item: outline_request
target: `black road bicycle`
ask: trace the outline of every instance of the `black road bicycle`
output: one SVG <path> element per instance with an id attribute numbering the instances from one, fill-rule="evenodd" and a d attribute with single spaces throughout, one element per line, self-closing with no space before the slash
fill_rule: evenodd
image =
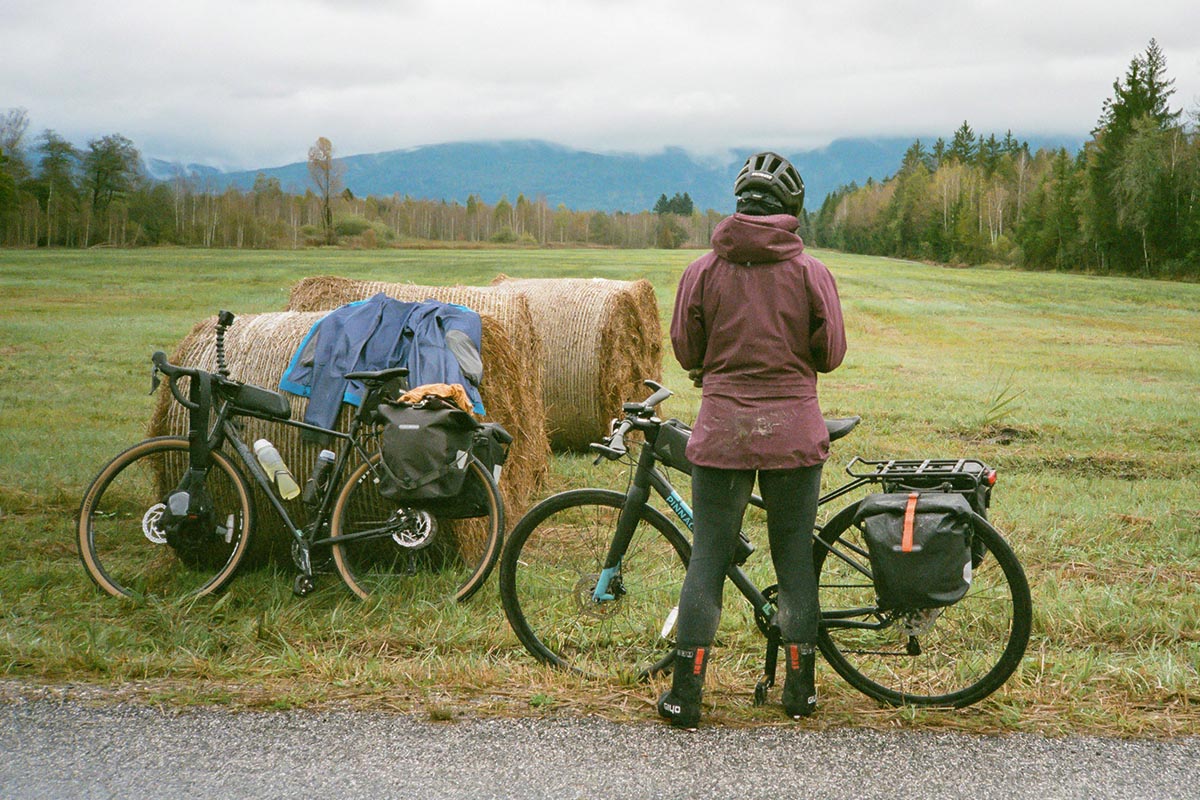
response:
<path id="1" fill-rule="evenodd" d="M 218 592 L 232 580 L 246 556 L 256 527 L 255 500 L 247 474 L 260 488 L 292 539 L 291 552 L 297 572 L 292 590 L 302 597 L 315 589 L 315 573 L 332 568 L 360 598 L 466 599 L 484 583 L 499 555 L 504 525 L 502 497 L 492 473 L 472 455 L 463 489 L 476 499 L 471 511 L 441 515 L 391 502 L 378 492 L 379 442 L 382 421 L 375 410 L 404 387 L 405 368 L 349 374 L 367 387 L 364 400 L 344 432 L 291 420 L 289 400 L 278 392 L 230 379 L 223 340 L 235 316 L 222 310 L 216 326 L 217 373 L 170 364 L 162 351 L 153 354 L 152 392 L 164 376 L 174 399 L 188 409 L 190 435 L 157 437 L 140 442 L 108 462 L 86 491 L 78 516 L 77 543 L 85 569 L 102 590 L 114 596 L 161 596 L 202 595 Z M 254 418 L 325 435 L 334 442 L 335 458 L 324 476 L 314 475 L 302 496 L 305 514 L 289 508 L 276 493 L 275 485 L 241 435 L 244 418 Z M 293 521 L 293 512 L 308 519 L 302 526 Z"/>
<path id="2" fill-rule="evenodd" d="M 506 616 L 523 645 L 541 661 L 591 675 L 645 677 L 669 668 L 678 598 L 690 553 L 690 539 L 661 511 L 648 503 L 653 490 L 690 530 L 692 513 L 659 465 L 691 471 L 682 452 L 689 432 L 681 422 L 657 419 L 654 408 L 672 393 L 652 381 L 644 382 L 654 393 L 641 403 L 626 403 L 610 437 L 591 446 L 600 459 L 627 460 L 634 468 L 626 493 L 596 488 L 572 490 L 551 496 L 531 509 L 512 530 L 500 565 L 499 586 Z M 986 517 L 995 472 L 976 459 L 868 461 L 855 457 L 846 468 L 851 480 L 820 497 L 821 506 L 865 487 L 893 491 L 952 491 L 965 493 L 973 509 L 972 578 L 968 595 L 947 608 L 888 611 L 878 608 L 866 543 L 853 518 L 862 498 L 832 514 L 821 514 L 814 535 L 814 566 L 818 579 L 820 608 L 819 649 L 832 668 L 858 690 L 884 703 L 963 707 L 987 697 L 1010 677 L 1022 658 L 1030 635 L 1032 612 L 1028 583 L 1016 555 Z M 776 586 L 759 587 L 743 568 L 755 549 L 743 533 L 737 557 L 726 575 L 752 608 L 755 624 L 767 641 L 764 674 L 755 691 L 755 702 L 762 705 L 774 681 L 780 640 L 775 620 Z M 826 421 L 832 441 L 843 437 L 860 421 L 858 417 Z M 634 461 L 624 437 L 632 430 L 642 432 L 645 443 Z M 753 496 L 750 504 L 762 508 L 761 498 Z"/>

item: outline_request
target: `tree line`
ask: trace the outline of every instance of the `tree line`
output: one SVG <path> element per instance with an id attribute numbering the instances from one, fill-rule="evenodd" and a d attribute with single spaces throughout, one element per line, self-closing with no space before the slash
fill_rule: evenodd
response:
<path id="1" fill-rule="evenodd" d="M 1200 278 L 1200 133 L 1181 122 L 1182 112 L 1169 107 L 1174 81 L 1167 78 L 1165 56 L 1153 39 L 1145 51 L 1133 59 L 1124 75 L 1116 80 L 1091 137 L 1075 156 L 1062 149 L 1031 152 L 1027 143 L 1017 142 L 1010 132 L 1002 137 L 977 135 L 966 121 L 947 142 L 940 138 L 929 149 L 917 139 L 908 150 L 896 175 L 883 181 L 843 187 L 827 197 L 817 213 L 808 220 L 812 238 L 824 246 L 856 252 L 966 264 L 996 262 L 1038 269 L 1079 270 L 1158 277 Z"/>
<path id="2" fill-rule="evenodd" d="M 506 196 L 490 204 L 472 193 L 465 202 L 420 199 L 405 195 L 357 197 L 342 185 L 341 171 L 330 141 L 322 136 L 308 151 L 309 187 L 302 193 L 285 192 L 278 179 L 260 173 L 249 190 L 218 186 L 215 178 L 180 174 L 168 180 L 154 180 L 144 174 L 141 156 L 133 142 L 119 134 L 99 137 L 79 150 L 51 129 L 27 143 L 28 112 L 13 108 L 0 116 L 0 247 L 64 247 L 168 245 L 241 248 L 291 248 L 335 244 L 364 247 L 445 242 L 505 244 L 534 246 L 575 245 L 631 248 L 705 246 L 722 214 L 694 210 L 690 197 L 678 194 L 662 208 L 634 213 L 574 210 L 521 194 L 512 202 Z"/>

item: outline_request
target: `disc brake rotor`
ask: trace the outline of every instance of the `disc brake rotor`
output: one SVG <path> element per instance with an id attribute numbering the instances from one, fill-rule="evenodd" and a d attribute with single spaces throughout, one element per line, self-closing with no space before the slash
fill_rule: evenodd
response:
<path id="1" fill-rule="evenodd" d="M 583 574 L 576 583 L 574 590 L 577 608 L 583 615 L 602 619 L 614 615 L 620 607 L 620 600 L 623 592 L 614 592 L 615 600 L 597 601 L 592 598 L 599 579 L 599 574 Z"/>
<path id="2" fill-rule="evenodd" d="M 421 549 L 428 546 L 433 540 L 437 532 L 437 523 L 433 516 L 427 511 L 418 511 L 410 509 L 400 509 L 395 514 L 392 521 L 394 525 L 392 537 L 396 544 L 407 549 Z"/>
<path id="3" fill-rule="evenodd" d="M 162 545 L 167 543 L 167 539 L 161 525 L 162 518 L 166 512 L 166 504 L 158 503 L 147 510 L 142 519 L 142 532 L 149 541 L 155 544 Z"/>

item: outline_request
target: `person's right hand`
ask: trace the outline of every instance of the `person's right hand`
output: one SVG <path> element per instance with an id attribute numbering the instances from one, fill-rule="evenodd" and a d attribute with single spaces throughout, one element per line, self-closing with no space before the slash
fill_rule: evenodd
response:
<path id="1" fill-rule="evenodd" d="M 688 371 L 688 376 L 696 387 L 702 387 L 703 368 L 695 368 Z"/>

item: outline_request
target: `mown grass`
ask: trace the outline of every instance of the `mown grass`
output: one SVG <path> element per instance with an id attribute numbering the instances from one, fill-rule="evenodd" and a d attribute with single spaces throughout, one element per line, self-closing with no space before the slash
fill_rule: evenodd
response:
<path id="1" fill-rule="evenodd" d="M 294 280 L 317 273 L 434 283 L 487 284 L 499 273 L 522 277 L 591 276 L 652 280 L 666 321 L 679 274 L 696 252 L 566 250 L 217 252 L 215 251 L 0 252 L 0 522 L 6 550 L 0 560 L 0 674 L 8 678 L 0 694 L 31 692 L 37 686 L 102 687 L 107 694 L 173 704 L 210 703 L 267 708 L 345 704 L 420 713 L 430 716 L 599 714 L 616 719 L 651 720 L 659 685 L 585 681 L 537 665 L 524 653 L 503 618 L 494 580 L 462 606 L 403 608 L 359 603 L 331 577 L 307 600 L 292 597 L 288 573 L 267 569 L 242 575 L 223 597 L 186 602 L 112 600 L 94 591 L 74 551 L 72 522 L 82 491 L 104 461 L 142 436 L 151 408 L 148 355 L 176 344 L 195 322 L 221 308 L 246 313 L 281 309 Z M 1097 732 L 1124 735 L 1173 735 L 1200 730 L 1200 467 L 1200 285 L 979 269 L 953 270 L 894 260 L 820 253 L 838 276 L 851 347 L 846 364 L 821 384 L 828 415 L 862 414 L 865 423 L 836 447 L 825 478 L 831 486 L 850 457 L 978 455 L 1001 470 L 992 513 L 1027 569 L 1034 595 L 1036 629 L 1021 670 L 1002 691 L 974 708 L 954 712 L 881 709 L 822 669 L 823 708 L 812 725 L 910 725 L 985 731 Z M 777 709 L 750 704 L 762 646 L 731 598 L 710 675 L 709 718 L 727 724 L 783 724 Z M 569 456 L 557 458 L 545 492 L 586 485 L 625 486 L 626 470 Z M 665 382 L 676 391 L 663 413 L 691 421 L 700 397 L 668 357 Z"/>

